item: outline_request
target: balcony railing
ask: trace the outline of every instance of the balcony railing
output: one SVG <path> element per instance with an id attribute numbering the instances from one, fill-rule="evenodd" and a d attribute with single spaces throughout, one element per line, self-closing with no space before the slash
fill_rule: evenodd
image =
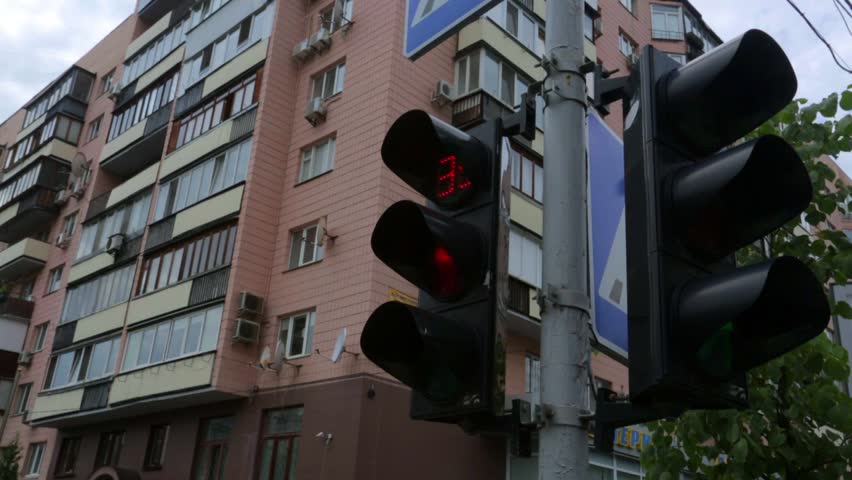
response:
<path id="1" fill-rule="evenodd" d="M 531 287 L 524 283 L 512 277 L 509 277 L 509 301 L 508 308 L 524 315 L 529 315 L 530 311 L 530 293 Z"/>
<path id="2" fill-rule="evenodd" d="M 55 218 L 59 210 L 55 204 L 56 192 L 50 189 L 40 187 L 21 197 L 19 203 L 10 205 L 7 209 L 15 208 L 13 215 L 4 223 L 0 227 L 0 242 L 15 243 L 32 234 L 41 230 Z"/>
<path id="3" fill-rule="evenodd" d="M 675 40 L 683 40 L 684 36 L 683 32 L 678 30 L 664 30 L 652 29 L 652 39 Z"/>
<path id="4" fill-rule="evenodd" d="M 0 298 L 0 317 L 12 317 L 25 320 L 31 320 L 34 304 L 32 301 L 16 297 L 6 297 L 4 298 Z"/>

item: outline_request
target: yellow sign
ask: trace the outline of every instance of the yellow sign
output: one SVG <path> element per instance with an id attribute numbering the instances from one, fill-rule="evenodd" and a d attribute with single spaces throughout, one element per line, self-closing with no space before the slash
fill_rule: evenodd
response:
<path id="1" fill-rule="evenodd" d="M 642 451 L 644 445 L 651 442 L 651 435 L 631 427 L 624 427 L 615 430 L 614 441 L 614 445 L 633 450 Z"/>
<path id="2" fill-rule="evenodd" d="M 389 301 L 395 301 L 412 306 L 418 306 L 418 299 L 393 288 L 389 288 L 387 297 Z"/>

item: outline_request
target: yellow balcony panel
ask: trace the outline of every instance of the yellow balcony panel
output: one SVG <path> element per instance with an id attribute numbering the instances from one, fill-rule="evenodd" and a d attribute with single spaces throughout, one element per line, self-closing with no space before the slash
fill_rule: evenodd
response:
<path id="1" fill-rule="evenodd" d="M 542 80 L 545 75 L 544 70 L 536 65 L 540 62 L 539 58 L 520 44 L 516 39 L 507 32 L 503 30 L 487 18 L 483 17 L 475 21 L 464 28 L 459 32 L 458 49 L 460 51 L 480 41 L 484 41 L 493 50 L 499 52 L 525 74 L 537 81 Z"/>
<path id="2" fill-rule="evenodd" d="M 135 194 L 153 185 L 157 179 L 158 163 L 155 163 L 126 181 L 111 191 L 106 208 L 110 208 L 115 205 L 129 198 Z"/>
<path id="3" fill-rule="evenodd" d="M 109 405 L 112 406 L 140 399 L 211 385 L 215 357 L 215 353 L 208 354 L 182 359 L 176 361 L 126 373 L 115 378 L 109 396 Z"/>
<path id="4" fill-rule="evenodd" d="M 208 132 L 176 150 L 163 160 L 160 175 L 161 178 L 165 177 L 176 171 L 205 156 L 211 152 L 229 142 L 233 125 L 233 118 L 208 131 Z"/>
<path id="5" fill-rule="evenodd" d="M 543 157 L 544 155 L 544 132 L 540 130 L 536 130 L 536 135 L 534 139 L 531 143 L 531 148 L 537 153 Z"/>
<path id="6" fill-rule="evenodd" d="M 143 137 L 145 130 L 147 119 L 145 119 L 124 132 L 105 145 L 101 153 L 101 162 L 103 162 L 126 148 Z"/>
<path id="7" fill-rule="evenodd" d="M 15 203 L 7 207 L 0 212 L 0 225 L 6 224 L 10 221 L 17 215 L 19 208 L 20 203 Z"/>
<path id="8" fill-rule="evenodd" d="M 79 388 L 74 390 L 53 394 L 42 394 L 37 397 L 31 410 L 28 416 L 28 420 L 32 421 L 36 421 L 44 418 L 74 413 L 80 411 L 85 388 Z"/>
<path id="9" fill-rule="evenodd" d="M 240 211 L 244 186 L 241 185 L 216 196 L 178 213 L 176 216 L 172 235 L 175 237 L 218 219 L 222 218 Z"/>
<path id="10" fill-rule="evenodd" d="M 126 60 L 131 58 L 150 42 L 168 29 L 173 12 L 169 12 L 130 43 L 127 49 L 125 57 Z"/>
<path id="11" fill-rule="evenodd" d="M 6 249 L 0 252 L 0 280 L 5 281 L 11 281 L 36 272 L 42 269 L 46 263 L 50 252 L 51 247 L 49 244 L 31 238 L 27 238 L 10 246 Z"/>
<path id="12" fill-rule="evenodd" d="M 170 70 L 179 65 L 183 61 L 185 50 L 185 45 L 182 45 L 141 76 L 140 76 L 136 82 L 135 92 L 141 92 Z"/>
<path id="13" fill-rule="evenodd" d="M 77 152 L 77 147 L 58 139 L 53 139 L 31 155 L 20 164 L 5 173 L 4 178 L 10 178 L 18 173 L 42 157 L 53 157 L 61 159 L 67 162 L 71 162 Z"/>
<path id="14" fill-rule="evenodd" d="M 127 303 L 123 303 L 105 310 L 83 318 L 77 321 L 74 332 L 73 342 L 77 342 L 100 335 L 101 334 L 122 328 L 124 324 L 125 314 L 127 310 Z"/>
<path id="15" fill-rule="evenodd" d="M 543 235 L 543 211 L 540 205 L 518 193 L 513 191 L 511 194 L 510 215 L 512 221 L 522 226 L 539 235 Z"/>
<path id="16" fill-rule="evenodd" d="M 533 9 L 534 13 L 540 17 L 541 19 L 546 20 L 547 4 L 546 0 L 534 0 L 533 5 Z"/>
<path id="17" fill-rule="evenodd" d="M 540 321 L 541 319 L 541 310 L 539 305 L 537 299 L 538 292 L 534 289 L 529 289 L 529 316 Z"/>
<path id="18" fill-rule="evenodd" d="M 28 126 L 17 134 L 15 141 L 15 143 L 19 142 L 34 132 L 38 128 L 44 124 L 48 114 L 42 114 L 41 116 Z"/>
<path id="19" fill-rule="evenodd" d="M 135 299 L 130 302 L 129 310 L 127 316 L 127 326 L 132 325 L 188 306 L 193 281 L 187 281 L 172 287 Z"/>
<path id="20" fill-rule="evenodd" d="M 596 48 L 595 44 L 588 39 L 584 37 L 584 53 L 585 57 L 594 62 L 598 61 L 597 60 Z"/>
<path id="21" fill-rule="evenodd" d="M 73 265 L 69 274 L 68 282 L 73 282 L 97 272 L 114 264 L 114 256 L 107 253 L 101 253 L 101 254 L 86 260 L 80 263 Z"/>
<path id="22" fill-rule="evenodd" d="M 205 97 L 226 84 L 236 77 L 245 72 L 266 59 L 269 39 L 264 39 L 226 63 L 213 73 L 206 77 L 204 84 L 202 95 Z"/>

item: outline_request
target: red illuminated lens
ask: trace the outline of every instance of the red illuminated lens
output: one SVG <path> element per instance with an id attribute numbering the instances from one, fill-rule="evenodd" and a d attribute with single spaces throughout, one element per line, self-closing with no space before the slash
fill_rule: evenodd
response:
<path id="1" fill-rule="evenodd" d="M 451 155 L 444 158 L 439 161 L 438 181 L 437 190 L 437 197 L 443 199 L 450 198 L 463 192 L 471 187 L 472 183 L 465 175 L 463 166 L 458 163 L 456 156 Z"/>
<path id="2" fill-rule="evenodd" d="M 451 297 L 457 294 L 459 287 L 459 269 L 455 261 L 445 247 L 438 245 L 435 249 L 433 255 L 433 260 L 435 268 L 434 288 L 438 297 Z"/>

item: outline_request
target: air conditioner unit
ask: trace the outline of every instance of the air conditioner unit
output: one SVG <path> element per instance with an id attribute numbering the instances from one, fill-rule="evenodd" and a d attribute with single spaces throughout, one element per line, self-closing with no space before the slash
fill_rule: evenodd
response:
<path id="1" fill-rule="evenodd" d="M 83 178 L 79 178 L 74 182 L 72 192 L 71 190 L 71 195 L 78 199 L 82 197 L 85 193 L 87 187 L 87 183 L 83 181 Z"/>
<path id="2" fill-rule="evenodd" d="M 325 120 L 327 111 L 322 98 L 317 97 L 310 100 L 306 108 L 305 117 L 311 124 L 315 126 L 319 123 Z"/>
<path id="3" fill-rule="evenodd" d="M 58 206 L 62 206 L 66 204 L 71 196 L 71 192 L 66 189 L 60 190 L 62 191 L 57 192 L 54 200 L 54 204 Z"/>
<path id="4" fill-rule="evenodd" d="M 293 50 L 293 57 L 300 61 L 304 61 L 313 55 L 314 51 L 311 47 L 309 43 L 309 39 L 304 39 L 296 44 Z"/>
<path id="5" fill-rule="evenodd" d="M 258 341 L 260 332 L 260 324 L 254 321 L 242 318 L 237 318 L 233 339 L 235 342 L 246 343 L 254 343 Z"/>
<path id="6" fill-rule="evenodd" d="M 108 97 L 115 102 L 117 102 L 121 94 L 122 89 L 120 85 L 121 84 L 115 83 L 117 84 L 112 85 L 108 93 Z"/>
<path id="7" fill-rule="evenodd" d="M 321 27 L 310 37 L 309 41 L 309 45 L 314 51 L 318 53 L 323 51 L 330 47 L 331 43 L 331 37 L 327 28 Z"/>
<path id="8" fill-rule="evenodd" d="M 639 63 L 639 55 L 635 53 L 628 55 L 626 60 L 627 66 L 627 67 L 631 70 L 638 67 Z"/>
<path id="9" fill-rule="evenodd" d="M 18 364 L 22 366 L 29 366 L 31 363 L 33 355 L 29 352 L 22 352 L 18 359 Z"/>
<path id="10" fill-rule="evenodd" d="M 264 298 L 247 291 L 241 291 L 239 297 L 238 313 L 241 315 L 257 316 L 263 314 Z"/>
<path id="11" fill-rule="evenodd" d="M 126 238 L 124 234 L 119 233 L 113 235 L 109 237 L 108 244 L 106 251 L 111 255 L 115 255 L 121 252 L 124 247 Z"/>
<path id="12" fill-rule="evenodd" d="M 455 100 L 455 89 L 452 84 L 444 80 L 439 80 L 437 84 L 432 96 L 432 102 L 440 106 L 444 106 Z"/>
<path id="13" fill-rule="evenodd" d="M 68 247 L 70 243 L 70 238 L 64 231 L 57 236 L 55 243 L 56 246 L 60 248 L 64 249 Z"/>

